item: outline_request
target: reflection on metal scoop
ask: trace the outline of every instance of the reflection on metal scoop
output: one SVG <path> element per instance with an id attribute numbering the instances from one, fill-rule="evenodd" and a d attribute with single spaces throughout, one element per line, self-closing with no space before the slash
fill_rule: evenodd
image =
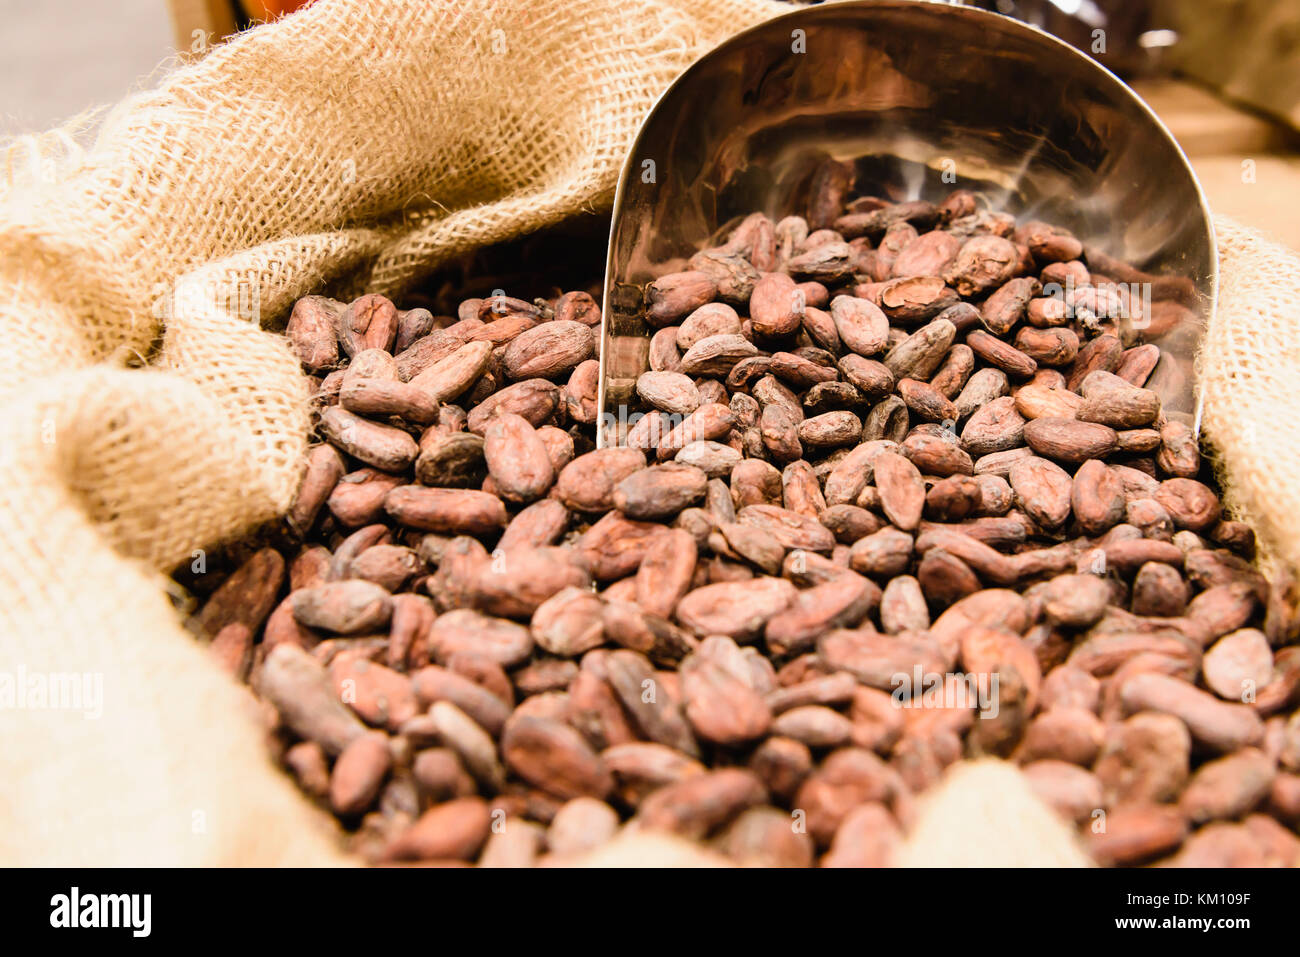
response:
<path id="1" fill-rule="evenodd" d="M 614 422 L 633 399 L 635 379 L 647 368 L 650 329 L 644 321 L 643 285 L 703 248 L 749 213 L 761 211 L 775 219 L 804 210 L 813 173 L 829 159 L 852 162 L 856 172 L 855 194 L 938 201 L 959 187 L 978 192 L 990 208 L 1066 226 L 1084 243 L 1091 266 L 1120 282 L 1150 282 L 1154 300 L 1176 303 L 1181 320 L 1152 339 L 1165 353 L 1148 386 L 1160 392 L 1167 412 L 1191 414 L 1195 403 L 1191 363 L 1201 331 L 1216 306 L 1217 258 L 1212 225 L 1204 195 L 1183 152 L 1149 107 L 1118 78 L 1073 47 L 1017 21 L 977 9 L 909 1 L 838 3 L 801 9 L 747 30 L 705 55 L 672 84 L 645 119 L 623 168 L 615 199 L 605 285 L 601 364 L 601 423 Z"/>

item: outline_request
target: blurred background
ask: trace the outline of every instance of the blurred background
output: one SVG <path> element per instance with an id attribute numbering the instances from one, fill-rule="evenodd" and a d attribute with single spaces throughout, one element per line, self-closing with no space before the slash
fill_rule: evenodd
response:
<path id="1" fill-rule="evenodd" d="M 0 0 L 0 123 L 0 135 L 39 132 L 91 106 L 112 102 L 139 86 L 156 67 L 176 50 L 167 0 L 66 0 L 41 4 L 23 0 Z"/>
<path id="2" fill-rule="evenodd" d="M 1215 210 L 1264 230 L 1300 250 L 1300 218 L 1293 210 L 1300 193 L 1300 0 L 967 0 L 965 5 L 982 7 L 1024 20 L 1062 37 L 1128 80 L 1165 121 L 1190 157 Z M 61 0 L 46 4 L 23 0 L 0 1 L 0 137 L 37 133 L 93 107 L 109 104 L 155 81 L 162 67 L 201 55 L 234 33 L 307 4 L 302 0 Z"/>
<path id="3" fill-rule="evenodd" d="M 307 0 L 56 0 L 46 3 L 29 0 L 0 0 L 0 129 L 0 137 L 41 132 L 92 107 L 110 104 L 131 92 L 148 86 L 160 69 L 182 58 L 198 56 L 227 36 L 307 4 Z"/>

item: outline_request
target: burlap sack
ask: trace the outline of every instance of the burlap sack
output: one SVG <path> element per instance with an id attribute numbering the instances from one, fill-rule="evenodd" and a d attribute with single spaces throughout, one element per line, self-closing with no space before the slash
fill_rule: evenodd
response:
<path id="1" fill-rule="evenodd" d="M 309 808 L 267 759 L 247 693 L 225 678 L 177 620 L 164 572 L 284 511 L 296 487 L 307 438 L 306 387 L 283 340 L 257 328 L 324 283 L 397 294 L 434 267 L 463 252 L 608 204 L 624 149 L 656 96 L 684 66 L 730 33 L 788 8 L 763 0 L 477 0 L 323 0 L 306 11 L 238 38 L 112 111 L 83 148 L 65 131 L 8 147 L 0 189 L 0 326 L 10 371 L 0 379 L 0 758 L 7 778 L 0 790 L 0 862 L 8 864 L 340 864 L 329 822 Z M 1233 357 L 1206 411 L 1217 432 L 1239 410 L 1270 413 L 1257 444 L 1224 454 L 1230 477 L 1243 474 L 1237 502 L 1267 529 L 1296 545 L 1299 487 L 1263 464 L 1297 454 L 1292 445 L 1267 440 L 1295 427 L 1290 390 L 1275 389 L 1285 357 L 1283 290 L 1296 289 L 1300 266 L 1272 249 L 1268 273 L 1249 265 L 1253 240 L 1238 239 L 1228 255 L 1224 310 L 1212 335 Z M 1049 836 L 988 816 L 990 789 L 956 782 L 957 805 L 974 808 L 986 843 L 1053 844 L 1042 861 L 1073 860 L 1067 831 L 1049 818 Z M 950 851 L 943 839 L 928 848 L 934 863 Z"/>
<path id="2" fill-rule="evenodd" d="M 1220 259 L 1219 309 L 1207 332 L 1196 364 L 1203 399 L 1202 428 L 1214 454 L 1229 510 L 1238 518 L 1254 525 L 1261 548 L 1259 563 L 1269 574 L 1290 576 L 1300 572 L 1300 259 L 1294 251 L 1221 215 L 1215 221 Z"/>

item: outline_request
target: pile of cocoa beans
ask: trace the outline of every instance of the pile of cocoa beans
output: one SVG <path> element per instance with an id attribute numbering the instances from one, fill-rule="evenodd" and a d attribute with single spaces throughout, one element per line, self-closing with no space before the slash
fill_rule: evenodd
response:
<path id="1" fill-rule="evenodd" d="M 369 862 L 566 863 L 627 829 L 674 832 L 744 865 L 886 866 L 915 817 L 915 799 L 960 758 L 993 754 L 1018 763 L 1042 800 L 1078 829 L 1080 842 L 1100 864 L 1256 865 L 1300 863 L 1300 657 L 1293 585 L 1269 582 L 1254 566 L 1252 529 L 1225 518 L 1186 414 L 1162 411 L 1161 392 L 1184 373 L 1158 343 L 1191 315 L 1178 284 L 1152 278 L 1153 297 L 1134 295 L 1133 269 L 1085 249 L 1068 231 L 990 211 L 964 190 L 937 204 L 852 196 L 850 179 L 832 166 L 819 175 L 803 216 L 749 216 L 644 288 L 650 367 L 636 383 L 636 406 L 597 412 L 600 304 L 586 291 L 527 301 L 502 294 L 460 302 L 457 317 L 397 308 L 383 296 L 298 301 L 286 333 L 316 387 L 317 435 L 298 497 L 283 524 L 231 553 L 226 570 L 184 582 L 205 600 L 191 623 L 216 657 L 264 701 L 274 752 L 305 793 L 339 817 L 353 850 Z"/>

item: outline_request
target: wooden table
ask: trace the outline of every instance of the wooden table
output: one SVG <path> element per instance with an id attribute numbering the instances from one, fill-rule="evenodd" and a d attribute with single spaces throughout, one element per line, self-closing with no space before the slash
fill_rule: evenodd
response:
<path id="1" fill-rule="evenodd" d="M 1250 112 L 1236 108 L 1197 86 L 1177 81 L 1147 81 L 1134 86 L 1167 125 L 1189 157 L 1214 211 L 1262 230 L 1295 250 L 1300 250 L 1300 218 L 1295 209 L 1300 196 L 1300 140 L 1294 132 Z"/>

